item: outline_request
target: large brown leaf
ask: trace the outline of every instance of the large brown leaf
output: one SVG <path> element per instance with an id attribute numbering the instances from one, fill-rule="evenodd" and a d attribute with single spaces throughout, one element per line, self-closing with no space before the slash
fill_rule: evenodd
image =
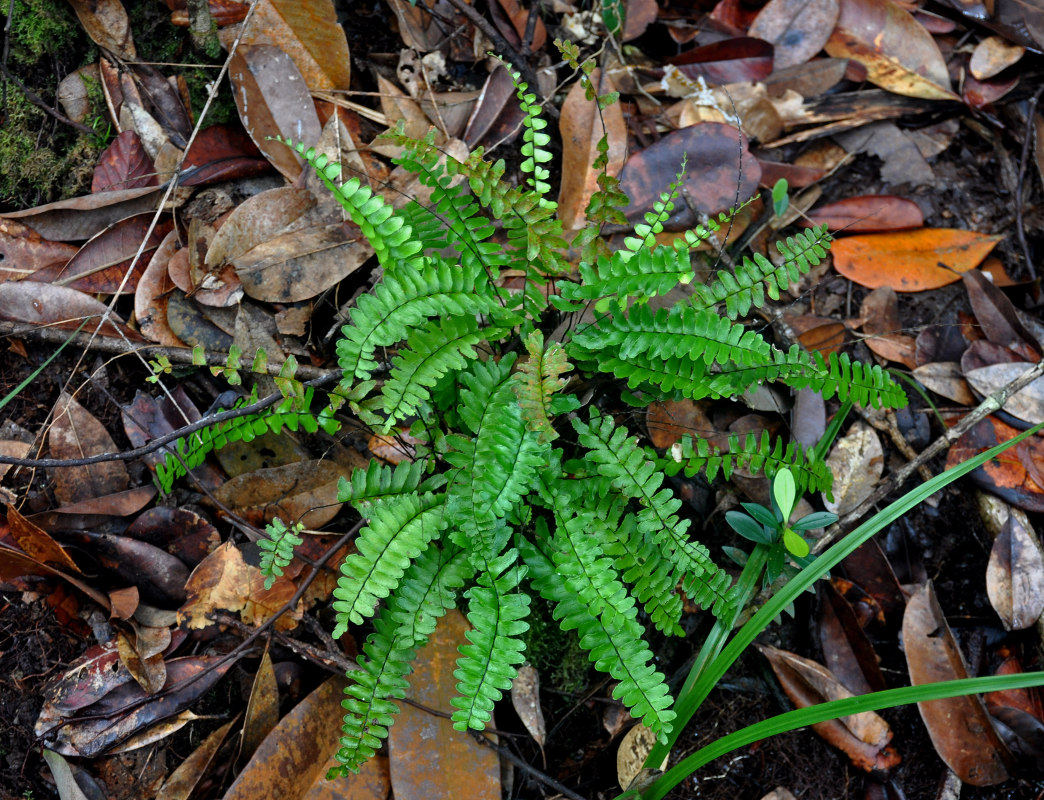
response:
<path id="1" fill-rule="evenodd" d="M 229 76 L 240 117 L 244 127 L 260 151 L 291 183 L 300 175 L 303 161 L 291 149 L 276 141 L 268 141 L 266 137 L 279 135 L 297 142 L 314 143 L 321 135 L 321 127 L 306 82 L 291 58 L 279 48 L 269 45 L 252 45 L 238 48 L 229 66 Z"/>
<path id="2" fill-rule="evenodd" d="M 639 222 L 681 171 L 683 159 L 688 159 L 683 188 L 697 210 L 691 209 L 686 201 L 680 198 L 675 203 L 674 212 L 664 226 L 666 230 L 685 230 L 698 223 L 697 213 L 712 214 L 731 208 L 753 195 L 760 179 L 760 168 L 757 161 L 748 151 L 746 138 L 732 126 L 714 122 L 703 122 L 673 132 L 629 158 L 620 175 L 622 189 L 632 201 L 628 215 L 630 221 Z"/>
<path id="3" fill-rule="evenodd" d="M 904 95 L 928 99 L 949 100 L 957 99 L 950 89 L 949 73 L 945 61 L 930 34 L 906 10 L 890 0 L 840 0 L 841 10 L 837 25 L 825 46 L 827 51 L 833 57 L 854 59 L 866 68 L 868 80 L 885 89 Z"/>
<path id="4" fill-rule="evenodd" d="M 1044 562 L 1039 543 L 1024 514 L 1016 509 L 1012 511 L 994 541 L 986 571 L 987 591 L 991 604 L 1000 618 L 1006 630 L 1021 630 L 1032 626 L 1044 611 Z"/>
<path id="5" fill-rule="evenodd" d="M 94 170 L 91 191 L 96 192 L 152 186 L 158 183 L 152 160 L 145 151 L 137 133 L 131 130 L 125 130 L 118 135 L 102 154 Z"/>
<path id="6" fill-rule="evenodd" d="M 19 220 L 45 239 L 62 242 L 85 240 L 95 235 L 100 230 L 130 216 L 154 210 L 163 194 L 162 187 L 143 187 L 131 189 L 123 189 L 81 196 L 15 212 L 4 213 L 2 217 Z"/>
<path id="7" fill-rule="evenodd" d="M 396 798 L 400 800 L 455 800 L 462 797 L 471 800 L 499 800 L 501 791 L 498 761 L 494 751 L 480 745 L 464 732 L 456 731 L 448 718 L 439 717 L 412 705 L 402 704 L 402 710 L 389 731 L 390 768 Z M 459 654 L 456 647 L 466 642 L 467 621 L 459 611 L 451 610 L 440 622 L 426 646 L 418 651 L 407 697 L 423 705 L 449 714 L 454 710 L 450 700 L 456 695 L 454 672 Z"/>
<path id="8" fill-rule="evenodd" d="M 910 199 L 891 195 L 863 195 L 848 198 L 813 209 L 801 224 L 807 227 L 813 225 L 826 225 L 835 233 L 858 233 L 881 232 L 921 227 L 925 223 L 920 207 Z"/>
<path id="9" fill-rule="evenodd" d="M 770 0 L 759 13 L 749 30 L 750 36 L 766 40 L 774 45 L 774 70 L 805 63 L 822 50 L 837 22 L 840 11 L 838 0 Z"/>
<path id="10" fill-rule="evenodd" d="M 1010 754 L 996 732 L 980 696 L 957 697 L 918 703 L 918 707 L 937 753 L 962 781 L 977 786 L 986 786 L 1001 783 L 1009 777 Z M 966 665 L 929 582 L 920 587 L 909 599 L 902 627 L 904 649 L 911 681 L 914 686 L 970 677 Z"/>
<path id="11" fill-rule="evenodd" d="M 0 219 L 0 281 L 17 281 L 25 278 L 37 271 L 49 267 L 60 267 L 67 263 L 78 251 L 78 247 L 60 242 L 48 241 L 26 225 L 10 219 Z"/>
<path id="12" fill-rule="evenodd" d="M 584 212 L 592 196 L 598 189 L 597 179 L 603 170 L 595 170 L 592 166 L 598 156 L 597 146 L 603 135 L 608 138 L 608 162 L 605 168 L 607 174 L 614 177 L 618 175 L 626 159 L 627 131 L 621 104 L 614 103 L 599 113 L 596 102 L 587 100 L 583 86 L 578 81 L 570 91 L 562 106 L 559 124 L 563 142 L 562 182 L 559 197 L 559 215 L 565 231 L 582 228 L 586 220 Z M 615 90 L 610 77 L 597 69 L 589 76 L 599 95 Z"/>
<path id="13" fill-rule="evenodd" d="M 698 47 L 668 59 L 667 63 L 678 67 L 679 71 L 690 79 L 704 78 L 708 83 L 723 84 L 762 80 L 772 73 L 774 47 L 771 43 L 751 37 L 737 37 Z"/>
<path id="14" fill-rule="evenodd" d="M 338 481 L 349 474 L 349 470 L 331 460 L 321 459 L 265 468 L 235 477 L 222 486 L 215 494 L 219 501 L 255 523 L 264 524 L 279 516 L 285 521 L 302 521 L 307 528 L 318 528 L 336 516 L 342 504 L 337 501 Z"/>
<path id="15" fill-rule="evenodd" d="M 75 459 L 106 453 L 116 452 L 118 448 L 101 423 L 70 395 L 63 392 L 55 406 L 54 421 L 49 433 L 48 444 L 52 457 L 64 459 Z M 130 479 L 125 466 L 121 461 L 109 461 L 83 466 L 56 468 L 52 472 L 55 495 L 65 505 L 113 493 L 128 488 Z"/>

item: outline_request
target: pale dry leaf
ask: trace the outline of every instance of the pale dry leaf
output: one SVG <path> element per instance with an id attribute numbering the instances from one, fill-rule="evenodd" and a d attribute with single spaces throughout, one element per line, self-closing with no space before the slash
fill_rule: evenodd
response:
<path id="1" fill-rule="evenodd" d="M 1001 620 L 1006 630 L 1021 630 L 1031 627 L 1044 611 L 1044 560 L 1037 537 L 1029 525 L 1024 513 L 1010 513 L 993 544 L 986 572 L 987 592 L 991 604 Z"/>
<path id="2" fill-rule="evenodd" d="M 872 427 L 860 421 L 854 424 L 845 436 L 836 443 L 827 459 L 827 464 L 834 475 L 833 500 L 824 499 L 825 508 L 841 517 L 853 510 L 872 493 L 883 472 L 884 464 L 883 450 L 878 435 Z"/>
<path id="3" fill-rule="evenodd" d="M 526 664 L 520 667 L 511 687 L 511 698 L 512 704 L 529 733 L 542 749 L 546 738 L 546 728 L 540 701 L 540 681 L 538 672 L 532 665 Z"/>

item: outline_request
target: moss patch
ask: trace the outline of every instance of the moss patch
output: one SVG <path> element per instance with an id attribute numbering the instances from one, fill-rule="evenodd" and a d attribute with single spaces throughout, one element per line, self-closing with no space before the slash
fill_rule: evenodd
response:
<path id="1" fill-rule="evenodd" d="M 11 21 L 10 38 L 11 48 L 10 55 L 13 63 L 19 65 L 34 65 L 46 56 L 60 55 L 68 52 L 70 42 L 84 38 L 78 20 L 67 2 L 60 0 L 15 0 Z"/>

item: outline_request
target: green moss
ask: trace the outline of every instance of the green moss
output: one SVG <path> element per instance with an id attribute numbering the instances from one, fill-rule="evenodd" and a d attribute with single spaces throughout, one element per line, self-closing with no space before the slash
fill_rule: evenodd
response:
<path id="1" fill-rule="evenodd" d="M 575 631 L 562 631 L 552 616 L 551 608 L 545 601 L 534 599 L 529 618 L 530 627 L 525 635 L 527 660 L 537 669 L 548 686 L 563 692 L 580 692 L 588 686 L 591 665 L 586 652 L 580 648 L 578 639 Z"/>
<path id="2" fill-rule="evenodd" d="M 101 148 L 87 136 L 79 135 L 57 124 L 15 90 L 9 90 L 5 123 L 0 130 L 0 203 L 17 208 L 24 208 L 89 192 L 91 179 Z"/>
<path id="3" fill-rule="evenodd" d="M 69 43 L 83 38 L 84 34 L 75 15 L 67 2 L 60 0 L 15 0 L 11 22 L 10 38 L 11 46 L 10 56 L 14 64 L 33 65 L 46 56 L 61 55 L 68 52 Z"/>

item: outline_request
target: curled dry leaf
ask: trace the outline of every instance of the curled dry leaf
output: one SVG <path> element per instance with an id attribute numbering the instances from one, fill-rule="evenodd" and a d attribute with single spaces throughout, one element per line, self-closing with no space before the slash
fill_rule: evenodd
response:
<path id="1" fill-rule="evenodd" d="M 976 786 L 996 785 L 1009 777 L 1010 754 L 997 734 L 979 696 L 963 696 L 918 703 L 918 707 L 937 753 L 961 780 Z M 912 685 L 921 685 L 969 677 L 966 664 L 929 583 L 920 587 L 909 599 L 902 627 L 904 649 Z"/>
<path id="2" fill-rule="evenodd" d="M 825 47 L 830 56 L 854 59 L 866 68 L 868 80 L 884 89 L 903 95 L 938 100 L 957 99 L 951 90 L 947 66 L 933 38 L 907 10 L 890 0 L 840 0 L 840 17 Z"/>
<path id="3" fill-rule="evenodd" d="M 77 459 L 104 453 L 112 453 L 119 450 L 106 430 L 96 418 L 67 393 L 63 392 L 54 408 L 54 422 L 48 435 L 48 445 L 52 457 L 62 459 Z M 130 478 L 122 461 L 110 461 L 83 466 L 56 468 L 53 472 L 55 496 L 65 505 L 121 491 L 129 486 Z"/>
<path id="4" fill-rule="evenodd" d="M 847 688 L 855 694 L 859 695 L 887 688 L 879 664 L 879 660 L 851 604 L 834 586 L 834 582 L 823 582 L 819 584 L 822 594 L 818 619 L 818 630 L 824 658 L 830 672 Z"/>
<path id="5" fill-rule="evenodd" d="M 167 306 L 169 293 L 176 287 L 169 276 L 168 267 L 171 258 L 177 247 L 177 231 L 171 230 L 155 250 L 145 269 L 138 280 L 134 299 L 135 316 L 142 334 L 152 341 L 164 346 L 173 347 L 184 347 L 184 343 L 173 333 L 167 322 Z"/>
<path id="6" fill-rule="evenodd" d="M 854 765 L 866 771 L 888 770 L 899 763 L 899 756 L 888 744 L 892 737 L 892 732 L 884 719 L 874 712 L 862 712 L 841 718 L 813 725 L 813 730 L 828 742 L 847 754 Z M 843 686 L 828 669 L 810 660 L 770 646 L 757 645 L 759 651 L 767 658 L 785 693 L 799 709 L 833 700 L 850 698 L 854 694 Z"/>
<path id="7" fill-rule="evenodd" d="M 834 264 L 838 272 L 858 284 L 871 288 L 889 286 L 898 292 L 913 292 L 939 288 L 960 280 L 960 274 L 976 267 L 1003 237 L 953 229 L 935 229 L 930 228 L 903 232 L 859 235 L 840 239 L 832 246 Z"/>
<path id="8" fill-rule="evenodd" d="M 1031 527 L 1025 524 L 1025 517 L 1019 518 L 1014 514 L 1010 514 L 994 541 L 986 571 L 987 591 L 991 604 L 1001 620 L 1006 630 L 1022 630 L 1033 625 L 1044 611 L 1044 563 L 1039 542 Z"/>
<path id="9" fill-rule="evenodd" d="M 131 32 L 129 17 L 120 0 L 69 0 L 81 24 L 88 35 L 97 45 L 127 61 L 135 61 L 137 56 Z"/>
<path id="10" fill-rule="evenodd" d="M 229 541 L 207 556 L 192 572 L 185 587 L 189 597 L 178 611 L 178 623 L 190 630 L 199 630 L 215 623 L 207 616 L 216 612 L 240 613 L 243 623 L 256 626 L 264 623 L 292 597 L 297 589 L 290 580 L 277 579 L 270 589 L 264 589 L 265 579 L 257 567 L 246 563 L 240 550 Z M 299 608 L 285 614 L 274 623 L 278 630 L 288 630 L 294 628 L 302 615 Z"/>
<path id="11" fill-rule="evenodd" d="M 453 707 L 451 701 L 456 694 L 454 672 L 459 655 L 457 648 L 466 641 L 467 620 L 458 610 L 450 610 L 439 623 L 426 645 L 418 651 L 407 697 L 427 707 L 446 712 L 446 717 L 437 717 L 411 704 L 402 704 L 401 711 L 389 733 L 390 772 L 396 796 L 402 798 L 456 797 L 477 800 L 501 800 L 500 774 L 496 752 L 475 742 L 470 735 L 455 730 L 448 717 Z"/>
<path id="12" fill-rule="evenodd" d="M 883 472 L 884 464 L 883 451 L 878 435 L 872 427 L 860 421 L 854 424 L 845 436 L 837 442 L 826 460 L 834 475 L 833 500 L 824 498 L 825 508 L 841 517 L 859 506 L 873 491 Z"/>

